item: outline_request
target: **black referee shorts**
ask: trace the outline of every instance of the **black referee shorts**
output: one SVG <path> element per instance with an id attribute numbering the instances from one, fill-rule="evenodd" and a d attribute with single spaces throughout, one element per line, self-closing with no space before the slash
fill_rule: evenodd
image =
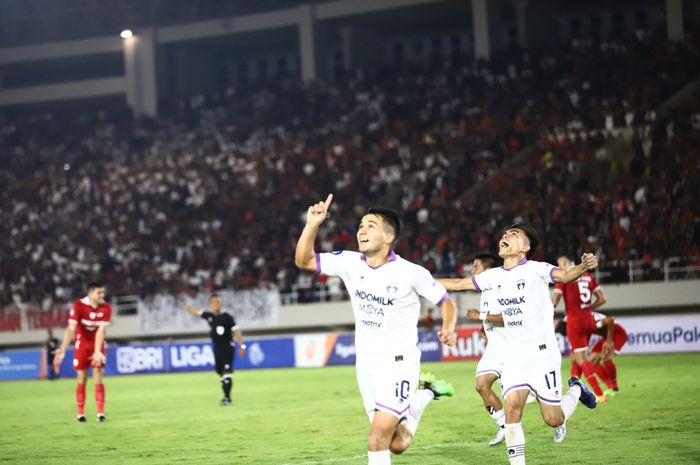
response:
<path id="1" fill-rule="evenodd" d="M 216 371 L 220 376 L 225 372 L 233 372 L 233 347 L 229 344 L 224 344 L 218 345 L 214 344 L 215 367 Z"/>

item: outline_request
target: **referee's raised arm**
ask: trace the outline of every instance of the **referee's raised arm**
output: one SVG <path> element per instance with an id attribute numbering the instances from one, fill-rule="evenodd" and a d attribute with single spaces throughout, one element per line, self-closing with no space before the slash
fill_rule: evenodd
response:
<path id="1" fill-rule="evenodd" d="M 297 243 L 295 255 L 295 264 L 298 268 L 309 271 L 316 271 L 316 258 L 314 248 L 315 239 L 319 228 L 322 222 L 326 219 L 328 210 L 331 204 L 333 198 L 333 194 L 329 194 L 326 200 L 310 206 L 307 212 L 306 224 Z"/>

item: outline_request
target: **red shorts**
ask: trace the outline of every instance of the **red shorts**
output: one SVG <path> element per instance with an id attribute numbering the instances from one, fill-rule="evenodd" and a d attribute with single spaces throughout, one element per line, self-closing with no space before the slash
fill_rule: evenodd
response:
<path id="1" fill-rule="evenodd" d="M 73 362 L 73 368 L 76 370 L 85 370 L 92 366 L 91 358 L 94 352 L 94 341 L 89 341 L 81 340 L 75 348 Z M 102 353 L 106 355 L 105 345 L 103 343 L 102 349 Z M 97 368 L 104 368 L 106 364 L 102 363 Z"/>
<path id="2" fill-rule="evenodd" d="M 596 332 L 597 329 L 595 319 L 592 313 L 575 318 L 567 318 L 567 336 L 569 340 L 572 351 L 581 350 L 587 350 L 588 348 L 591 335 Z"/>
<path id="3" fill-rule="evenodd" d="M 628 338 L 626 330 L 616 323 L 614 326 L 613 339 L 613 343 L 615 352 L 619 352 L 626 342 Z M 600 353 L 603 349 L 603 345 L 605 341 L 605 336 L 596 343 L 591 350 L 592 353 Z"/>

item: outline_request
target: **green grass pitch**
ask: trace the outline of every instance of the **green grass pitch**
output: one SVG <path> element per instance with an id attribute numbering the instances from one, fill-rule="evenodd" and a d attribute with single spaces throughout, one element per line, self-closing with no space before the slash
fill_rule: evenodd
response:
<path id="1" fill-rule="evenodd" d="M 327 464 L 366 465 L 366 438 L 368 427 L 354 378 L 354 367 L 329 367 L 318 369 L 285 369 L 238 371 L 234 377 L 234 407 L 219 407 L 221 395 L 217 376 L 212 372 L 112 377 L 107 379 L 107 423 L 99 424 L 95 419 L 93 387 L 88 384 L 87 423 L 76 423 L 74 405 L 75 379 L 54 381 L 17 381 L 0 383 L 0 463 L 35 464 L 211 464 L 318 465 Z M 529 464 L 697 464 L 700 460 L 700 399 L 700 354 L 679 355 L 625 356 L 617 357 L 621 393 L 592 411 L 580 405 L 568 426 L 568 438 L 558 446 L 551 442 L 552 429 L 542 423 L 536 404 L 527 405 L 523 423 L 527 441 L 526 452 Z M 430 403 L 411 447 L 405 454 L 391 457 L 394 464 L 431 465 L 508 463 L 503 445 L 490 448 L 487 444 L 495 430 L 473 388 L 475 362 L 425 363 L 422 367 L 454 383 L 456 396 Z M 569 361 L 564 359 L 563 376 L 568 379 Z"/>

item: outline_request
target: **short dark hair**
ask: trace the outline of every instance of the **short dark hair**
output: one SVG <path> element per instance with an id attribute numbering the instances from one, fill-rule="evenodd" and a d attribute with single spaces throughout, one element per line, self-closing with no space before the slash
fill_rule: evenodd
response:
<path id="1" fill-rule="evenodd" d="M 395 235 L 394 243 L 397 242 L 401 232 L 401 222 L 399 214 L 395 210 L 388 208 L 380 206 L 370 206 L 366 211 L 363 216 L 369 215 L 370 214 L 378 216 L 382 218 L 384 222 L 391 226 L 394 231 Z"/>
<path id="2" fill-rule="evenodd" d="M 538 236 L 535 230 L 529 224 L 525 223 L 515 223 L 508 228 L 507 230 L 518 229 L 524 232 L 528 239 L 530 244 L 530 250 L 526 253 L 526 257 L 530 258 L 534 253 L 539 245 L 539 241 Z"/>
<path id="3" fill-rule="evenodd" d="M 105 285 L 101 282 L 97 281 L 92 281 L 87 284 L 87 291 L 88 293 L 97 288 L 103 288 L 104 286 Z"/>
<path id="4" fill-rule="evenodd" d="M 220 298 L 220 295 L 216 293 L 212 293 L 209 298 L 209 300 L 211 300 L 215 298 Z"/>
<path id="5" fill-rule="evenodd" d="M 475 260 L 479 259 L 485 269 L 490 269 L 496 267 L 499 261 L 499 257 L 494 254 L 490 252 L 482 252 L 475 254 L 474 259 Z"/>

